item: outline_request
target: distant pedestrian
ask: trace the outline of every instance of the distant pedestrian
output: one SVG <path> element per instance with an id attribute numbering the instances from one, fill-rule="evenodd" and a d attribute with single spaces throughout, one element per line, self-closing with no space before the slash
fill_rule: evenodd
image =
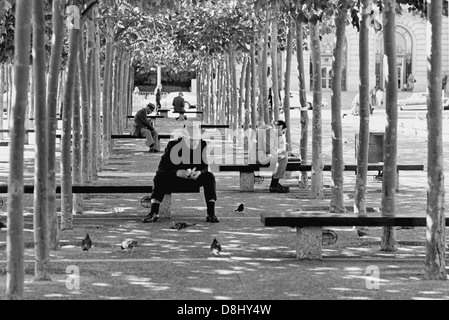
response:
<path id="1" fill-rule="evenodd" d="M 416 82 L 416 79 L 415 79 L 413 74 L 411 73 L 410 73 L 407 78 L 407 90 L 409 91 L 413 91 L 414 87 L 414 83 Z"/>
<path id="2" fill-rule="evenodd" d="M 156 87 L 155 92 L 156 109 L 156 113 L 158 113 L 162 106 L 161 105 L 161 95 L 162 85 L 160 84 Z"/>

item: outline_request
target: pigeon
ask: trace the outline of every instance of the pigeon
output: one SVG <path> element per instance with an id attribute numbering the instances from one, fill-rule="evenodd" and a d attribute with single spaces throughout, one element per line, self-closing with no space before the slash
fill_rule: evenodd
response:
<path id="1" fill-rule="evenodd" d="M 358 229 L 357 230 L 357 235 L 360 237 L 366 236 L 368 233 L 362 230 Z"/>
<path id="2" fill-rule="evenodd" d="M 4 224 L 1 220 L 0 222 L 0 231 L 2 228 L 6 228 L 7 227 L 6 224 Z"/>
<path id="3" fill-rule="evenodd" d="M 196 225 L 194 224 L 189 224 L 185 222 L 178 222 L 174 223 L 173 221 L 173 226 L 169 229 L 174 229 L 178 230 L 186 228 L 190 226 Z"/>
<path id="4" fill-rule="evenodd" d="M 82 250 L 84 251 L 88 251 L 92 246 L 92 242 L 90 238 L 88 233 L 87 232 L 85 239 L 82 240 Z"/>
<path id="5" fill-rule="evenodd" d="M 242 202 L 235 211 L 238 212 L 242 212 L 244 209 L 244 205 Z"/>
<path id="6" fill-rule="evenodd" d="M 125 239 L 121 244 L 121 249 L 124 251 L 132 252 L 130 251 L 137 245 L 137 241 L 136 241 L 132 239 Z"/>
<path id="7" fill-rule="evenodd" d="M 211 253 L 213 253 L 215 255 L 220 255 L 220 253 L 222 249 L 221 245 L 217 240 L 215 237 L 211 245 Z"/>

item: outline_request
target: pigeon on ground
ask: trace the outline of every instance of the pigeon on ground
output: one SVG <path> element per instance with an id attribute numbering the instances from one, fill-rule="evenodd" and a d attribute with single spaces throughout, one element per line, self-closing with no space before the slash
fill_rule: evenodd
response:
<path id="1" fill-rule="evenodd" d="M 368 233 L 362 230 L 358 229 L 357 230 L 357 234 L 360 238 L 361 237 L 368 235 Z"/>
<path id="2" fill-rule="evenodd" d="M 2 228 L 6 228 L 7 227 L 6 224 L 4 224 L 1 220 L 0 222 L 0 231 Z"/>
<path id="3" fill-rule="evenodd" d="M 132 239 L 125 239 L 121 244 L 121 249 L 124 251 L 132 252 L 130 251 L 137 245 L 137 241 L 136 241 Z"/>
<path id="4" fill-rule="evenodd" d="M 82 241 L 82 250 L 84 251 L 88 251 L 92 246 L 92 242 L 90 238 L 88 233 L 87 233 L 85 238 Z"/>
<path id="5" fill-rule="evenodd" d="M 235 211 L 238 212 L 242 212 L 244 209 L 244 205 L 242 202 Z"/>
<path id="6" fill-rule="evenodd" d="M 178 222 L 174 223 L 173 221 L 173 226 L 169 229 L 174 229 L 178 230 L 186 228 L 190 226 L 194 226 L 196 224 L 189 224 L 185 222 Z"/>
<path id="7" fill-rule="evenodd" d="M 220 255 L 220 253 L 222 249 L 221 245 L 217 240 L 215 237 L 211 245 L 211 253 L 213 253 L 215 255 Z"/>

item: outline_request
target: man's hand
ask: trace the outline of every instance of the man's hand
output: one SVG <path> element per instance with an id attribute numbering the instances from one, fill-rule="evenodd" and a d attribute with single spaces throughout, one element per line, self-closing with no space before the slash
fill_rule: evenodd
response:
<path id="1" fill-rule="evenodd" d="M 190 176 L 190 179 L 195 180 L 197 180 L 198 176 L 199 177 L 201 173 L 200 171 L 193 171 Z"/>
<path id="2" fill-rule="evenodd" d="M 189 179 L 190 175 L 189 171 L 187 170 L 177 170 L 176 175 L 181 178 L 188 179 Z"/>

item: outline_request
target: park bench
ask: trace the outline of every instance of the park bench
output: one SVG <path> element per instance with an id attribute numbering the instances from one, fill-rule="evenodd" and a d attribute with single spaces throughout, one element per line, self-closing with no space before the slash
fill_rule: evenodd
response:
<path id="1" fill-rule="evenodd" d="M 35 129 L 25 129 L 25 144 L 29 144 L 29 135 L 30 133 L 34 133 L 35 131 Z M 10 133 L 10 129 L 0 129 L 0 133 L 8 133 L 8 134 Z"/>
<path id="2" fill-rule="evenodd" d="M 240 172 L 240 191 L 254 191 L 254 185 L 255 177 L 254 172 L 257 172 L 264 168 L 268 168 L 271 164 L 267 163 L 268 164 L 227 164 L 219 165 L 219 172 Z M 396 188 L 399 192 L 399 171 L 424 171 L 424 165 L 420 164 L 397 164 L 397 175 Z M 312 171 L 312 165 L 308 164 L 303 164 L 296 159 L 289 159 L 287 166 L 286 171 Z M 367 169 L 369 171 L 378 171 L 378 176 L 382 177 L 383 163 L 377 164 L 368 164 Z M 344 165 L 343 171 L 352 171 L 357 173 L 357 165 L 354 164 Z M 323 165 L 323 171 L 331 171 L 332 165 Z"/>
<path id="3" fill-rule="evenodd" d="M 196 114 L 196 117 L 200 116 L 200 120 L 202 120 L 203 115 L 203 111 L 191 110 L 187 110 L 183 112 L 173 111 L 173 113 L 182 114 L 180 113 L 187 114 Z"/>
<path id="4" fill-rule="evenodd" d="M 72 187 L 72 193 L 81 194 L 128 194 L 132 193 L 151 194 L 154 186 L 148 185 L 96 185 L 88 184 L 84 185 L 80 184 L 74 184 Z M 174 186 L 170 193 L 166 194 L 160 206 L 160 213 L 164 215 L 169 219 L 171 215 L 171 193 L 199 193 L 200 189 L 196 187 L 185 187 L 179 188 L 178 186 Z M 34 194 L 34 185 L 24 185 L 24 194 Z M 0 185 L 0 194 L 4 194 L 8 193 L 8 185 L 2 184 L 4 185 Z M 61 194 L 61 186 L 56 186 L 56 194 Z"/>
<path id="5" fill-rule="evenodd" d="M 156 119 L 166 118 L 162 115 L 147 115 L 147 119 L 152 119 L 154 124 L 155 126 L 156 124 Z M 134 116 L 133 115 L 129 115 L 128 114 L 127 119 L 134 119 Z"/>
<path id="6" fill-rule="evenodd" d="M 172 109 L 168 109 L 160 108 L 162 109 L 158 109 L 158 113 L 164 118 L 167 118 L 168 116 L 168 112 Z"/>
<path id="7" fill-rule="evenodd" d="M 111 137 L 111 139 L 147 139 L 143 136 L 134 136 L 130 134 L 112 134 Z M 158 136 L 159 140 L 164 139 L 169 139 L 172 137 L 171 134 L 158 134 Z"/>
<path id="8" fill-rule="evenodd" d="M 316 259 L 322 259 L 322 229 L 324 226 L 329 227 L 338 227 L 369 226 L 373 227 L 388 226 L 393 227 L 397 226 L 412 227 L 426 227 L 426 214 L 398 214 L 386 216 L 382 216 L 380 212 L 361 215 L 342 213 L 308 212 L 298 212 L 278 213 L 261 213 L 261 221 L 265 227 L 291 227 L 296 228 L 296 258 L 313 260 Z M 449 223 L 449 217 L 445 216 L 446 224 Z"/>

